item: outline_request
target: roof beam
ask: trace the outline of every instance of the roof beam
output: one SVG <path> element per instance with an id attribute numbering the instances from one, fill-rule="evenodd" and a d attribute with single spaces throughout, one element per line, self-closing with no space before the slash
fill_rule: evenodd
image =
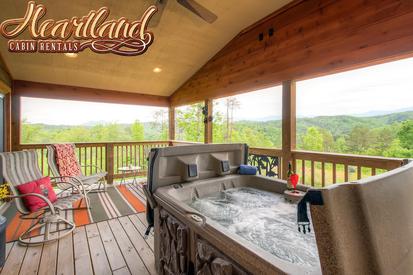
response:
<path id="1" fill-rule="evenodd" d="M 15 80 L 13 83 L 13 91 L 14 95 L 22 97 L 29 97 L 53 99 L 71 100 L 80 101 L 96 102 L 135 105 L 141 105 L 165 107 L 170 106 L 168 97 L 142 94 L 99 89 L 80 87 L 61 85 Z"/>

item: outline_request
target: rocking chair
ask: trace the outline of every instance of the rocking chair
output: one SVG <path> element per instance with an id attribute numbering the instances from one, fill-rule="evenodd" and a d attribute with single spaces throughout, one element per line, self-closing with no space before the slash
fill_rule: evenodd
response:
<path id="1" fill-rule="evenodd" d="M 38 245 L 58 240 L 71 233 L 75 228 L 75 224 L 58 215 L 60 211 L 81 209 L 79 208 L 73 208 L 73 202 L 83 199 L 87 202 L 87 197 L 85 193 L 82 189 L 82 183 L 66 182 L 59 178 L 52 178 L 58 188 L 60 183 L 64 186 L 70 186 L 77 191 L 76 193 L 70 192 L 64 192 L 65 196 L 63 197 L 58 196 L 57 200 L 53 203 L 45 196 L 41 194 L 35 193 L 20 194 L 17 188 L 19 185 L 41 179 L 43 176 L 38 166 L 37 153 L 33 150 L 28 151 L 24 151 L 0 153 L 0 157 L 3 176 L 9 184 L 12 195 L 10 198 L 14 199 L 18 211 L 21 212 L 20 219 L 31 219 L 35 220 L 34 224 L 30 227 L 18 237 L 19 243 L 26 245 Z M 48 205 L 34 212 L 30 212 L 25 206 L 22 199 L 28 196 L 35 196 L 43 200 Z M 34 230 L 44 228 L 43 240 L 40 238 L 34 238 L 30 235 Z M 52 232 L 51 227 L 59 228 L 59 230 Z"/>
<path id="2" fill-rule="evenodd" d="M 87 176 L 82 174 L 82 175 L 75 177 L 65 177 L 70 181 L 74 180 L 76 184 L 76 182 L 81 181 L 85 189 L 86 194 L 90 192 L 97 192 L 106 191 L 106 182 L 105 178 L 107 173 L 96 166 L 88 165 L 87 166 L 83 165 L 82 168 L 90 167 L 91 166 L 95 169 L 97 173 L 92 175 Z M 55 149 L 53 145 L 47 145 L 47 154 L 48 164 L 50 169 L 52 173 L 55 177 L 61 177 L 56 160 L 56 154 Z M 75 146 L 72 144 L 73 148 Z"/>

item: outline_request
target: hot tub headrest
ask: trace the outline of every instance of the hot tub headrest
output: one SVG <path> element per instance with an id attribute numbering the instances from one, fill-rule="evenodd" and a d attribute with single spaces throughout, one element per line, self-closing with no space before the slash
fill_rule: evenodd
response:
<path id="1" fill-rule="evenodd" d="M 181 175 L 184 181 L 192 181 L 198 179 L 199 179 L 199 173 L 197 161 L 198 159 L 198 155 L 187 155 L 189 156 L 185 156 L 177 157 L 178 162 L 181 167 L 180 170 Z"/>
<path id="2" fill-rule="evenodd" d="M 237 168 L 242 164 L 245 164 L 247 160 L 248 147 L 244 144 L 208 144 L 204 145 L 190 145 L 171 147 L 157 148 L 152 151 L 149 156 L 149 164 L 148 181 L 151 191 L 154 192 L 158 187 L 201 179 L 205 179 L 235 173 Z"/>

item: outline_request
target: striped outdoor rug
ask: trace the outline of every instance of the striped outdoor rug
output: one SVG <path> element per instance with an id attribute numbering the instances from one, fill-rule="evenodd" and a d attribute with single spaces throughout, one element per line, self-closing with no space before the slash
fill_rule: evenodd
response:
<path id="1" fill-rule="evenodd" d="M 89 224 L 135 213 L 145 212 L 145 197 L 140 183 L 128 183 L 126 184 L 110 186 L 107 188 L 107 192 L 93 193 L 89 193 L 88 197 L 90 198 L 91 209 L 73 210 L 64 211 L 60 214 L 68 220 L 73 221 L 78 226 Z M 13 202 L 2 215 L 6 217 L 8 221 L 6 232 L 6 241 L 8 242 L 16 240 L 18 236 L 30 227 L 34 220 L 23 220 L 19 218 L 20 215 Z M 77 206 L 79 205 L 80 201 L 73 203 Z M 39 234 L 43 232 L 38 232 Z"/>

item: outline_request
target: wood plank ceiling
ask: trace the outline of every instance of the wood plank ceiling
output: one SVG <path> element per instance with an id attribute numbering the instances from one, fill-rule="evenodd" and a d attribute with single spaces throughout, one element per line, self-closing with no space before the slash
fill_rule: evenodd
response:
<path id="1" fill-rule="evenodd" d="M 112 90 L 165 96 L 169 96 L 199 69 L 241 30 L 278 9 L 292 0 L 260 0 L 259 6 L 255 0 L 196 0 L 218 15 L 218 20 L 212 24 L 208 24 L 181 6 L 174 0 L 169 0 L 159 25 L 152 29 L 156 39 L 145 55 L 134 57 L 125 57 L 113 55 L 101 55 L 93 53 L 88 50 L 79 54 L 77 58 L 70 59 L 61 54 L 15 54 L 7 52 L 7 40 L 0 37 L 0 51 L 14 79 L 108 90 Z M 148 6 L 157 1 L 153 0 L 73 0 L 69 1 L 41 0 L 36 2 L 45 4 L 47 8 L 46 18 L 61 19 L 85 15 L 92 9 L 97 9 L 103 6 L 109 7 L 111 11 L 111 18 L 118 18 L 122 16 L 132 19 L 139 17 Z M 0 21 L 11 18 L 22 17 L 25 13 L 27 1 L 1 0 Z M 161 67 L 163 72 L 156 74 L 152 71 L 156 67 Z"/>
<path id="2" fill-rule="evenodd" d="M 234 39 L 173 94 L 170 102 L 175 106 L 194 102 L 206 99 L 222 97 L 276 85 L 286 80 L 298 80 L 383 62 L 413 55 L 413 0 L 379 0 L 375 1 L 355 0 L 310 0 L 308 1 L 295 1 L 294 6 L 267 18 Z M 268 33 L 269 28 L 274 28 L 275 34 L 270 37 Z M 261 32 L 265 35 L 261 42 L 257 38 Z"/>

